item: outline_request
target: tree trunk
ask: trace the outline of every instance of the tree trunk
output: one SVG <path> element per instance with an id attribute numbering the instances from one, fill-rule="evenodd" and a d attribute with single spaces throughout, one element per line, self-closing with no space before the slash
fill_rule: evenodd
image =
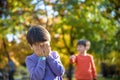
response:
<path id="1" fill-rule="evenodd" d="M 73 74 L 73 66 L 69 61 L 69 67 L 67 72 L 67 76 L 68 80 L 72 80 Z M 71 52 L 70 55 L 73 55 L 73 52 Z"/>
<path id="2" fill-rule="evenodd" d="M 6 45 L 5 40 L 6 39 L 2 38 L 3 42 L 3 44 L 5 55 L 8 59 L 9 60 L 10 59 L 10 55 L 9 55 Z"/>
<path id="3" fill-rule="evenodd" d="M 73 66 L 70 62 L 69 65 L 67 76 L 68 80 L 72 80 L 73 72 Z"/>

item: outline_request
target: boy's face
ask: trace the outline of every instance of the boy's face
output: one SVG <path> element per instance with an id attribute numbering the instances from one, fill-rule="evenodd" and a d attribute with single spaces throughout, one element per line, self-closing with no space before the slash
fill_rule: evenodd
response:
<path id="1" fill-rule="evenodd" d="M 86 49 L 87 48 L 83 45 L 78 45 L 77 48 L 78 52 L 84 52 Z"/>
<path id="2" fill-rule="evenodd" d="M 44 43 L 36 43 L 31 46 L 31 48 L 35 53 L 36 54 L 39 56 L 47 56 L 45 55 L 49 54 L 50 50 L 51 52 L 50 42 L 46 42 Z"/>

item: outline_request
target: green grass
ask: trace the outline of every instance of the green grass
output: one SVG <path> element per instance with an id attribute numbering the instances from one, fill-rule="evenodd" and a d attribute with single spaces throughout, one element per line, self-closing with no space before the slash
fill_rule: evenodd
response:
<path id="1" fill-rule="evenodd" d="M 110 78 L 98 77 L 97 80 L 120 80 L 120 78 Z M 65 77 L 63 80 L 67 80 Z M 75 80 L 75 78 L 72 79 Z"/>
<path id="2" fill-rule="evenodd" d="M 101 77 L 97 78 L 97 80 L 120 80 L 120 78 L 108 78 Z"/>

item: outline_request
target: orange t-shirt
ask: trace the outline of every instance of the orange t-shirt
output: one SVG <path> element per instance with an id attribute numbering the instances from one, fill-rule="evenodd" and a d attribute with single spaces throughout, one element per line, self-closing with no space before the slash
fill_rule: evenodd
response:
<path id="1" fill-rule="evenodd" d="M 70 59 L 71 64 L 72 63 L 76 63 L 75 76 L 77 80 L 91 80 L 92 78 L 96 78 L 96 71 L 94 63 L 93 56 L 89 54 L 85 55 L 86 56 L 82 55 L 78 55 L 74 58 Z"/>

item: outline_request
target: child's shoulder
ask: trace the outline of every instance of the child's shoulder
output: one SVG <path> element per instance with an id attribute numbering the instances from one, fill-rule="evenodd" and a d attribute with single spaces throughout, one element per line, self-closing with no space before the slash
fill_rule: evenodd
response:
<path id="1" fill-rule="evenodd" d="M 33 54 L 29 55 L 25 58 L 27 59 L 31 59 L 36 56 L 34 55 L 36 54 Z"/>
<path id="2" fill-rule="evenodd" d="M 94 57 L 90 54 L 87 54 L 88 57 Z"/>
<path id="3" fill-rule="evenodd" d="M 50 54 L 52 57 L 56 59 L 56 58 L 60 57 L 57 51 L 51 51 Z"/>

